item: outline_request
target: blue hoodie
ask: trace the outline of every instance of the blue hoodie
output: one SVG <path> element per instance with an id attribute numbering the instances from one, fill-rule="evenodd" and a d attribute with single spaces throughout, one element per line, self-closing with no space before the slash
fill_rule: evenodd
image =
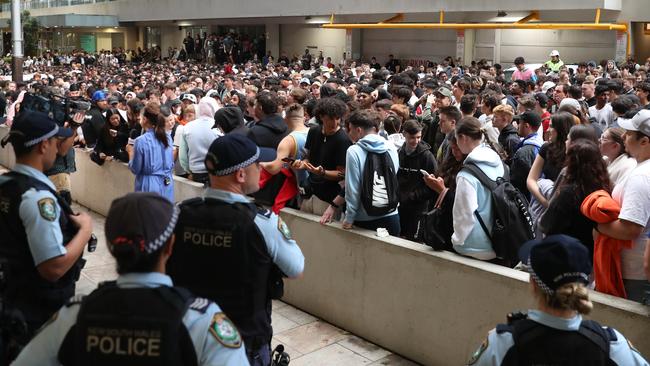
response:
<path id="1" fill-rule="evenodd" d="M 488 229 L 492 230 L 493 214 L 493 205 L 490 191 L 484 186 L 470 172 L 462 171 L 456 177 L 457 187 L 453 209 L 454 225 L 454 232 L 452 236 L 452 242 L 454 249 L 461 254 L 483 260 L 489 260 L 496 257 L 490 240 L 481 227 L 475 216 L 474 211 L 478 212 Z M 475 163 L 490 179 L 494 180 L 504 175 L 503 163 L 497 153 L 482 144 L 469 153 L 464 163 Z"/>
<path id="2" fill-rule="evenodd" d="M 345 197 L 346 199 L 346 211 L 345 222 L 352 223 L 355 221 L 369 221 L 397 214 L 399 210 L 396 210 L 383 216 L 369 216 L 366 212 L 361 201 L 361 191 L 363 175 L 363 170 L 368 152 L 381 153 L 388 151 L 394 164 L 395 172 L 399 171 L 399 160 L 397 151 L 392 143 L 377 134 L 369 134 L 364 137 L 348 148 L 346 155 Z"/>

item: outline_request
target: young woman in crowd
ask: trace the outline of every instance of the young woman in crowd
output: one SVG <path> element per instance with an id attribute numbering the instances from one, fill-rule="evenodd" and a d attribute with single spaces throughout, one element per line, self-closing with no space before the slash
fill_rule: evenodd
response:
<path id="1" fill-rule="evenodd" d="M 445 240 L 443 250 L 454 251 L 451 238 L 454 231 L 453 222 L 453 208 L 456 192 L 456 178 L 462 167 L 467 155 L 462 152 L 458 146 L 456 136 L 452 134 L 450 141 L 450 148 L 451 152 L 439 167 L 438 172 L 424 177 L 424 181 L 427 186 L 439 195 L 434 205 L 441 210 L 440 219 L 437 227 L 432 228 Z"/>
<path id="2" fill-rule="evenodd" d="M 144 133 L 135 140 L 133 145 L 128 145 L 127 150 L 129 154 L 129 168 L 136 175 L 135 182 L 135 191 L 155 192 L 174 203 L 173 181 L 172 172 L 174 166 L 172 138 L 166 131 L 166 119 L 161 113 L 159 103 L 149 102 L 142 111 L 141 123 Z"/>
<path id="3" fill-rule="evenodd" d="M 594 223 L 580 212 L 580 207 L 585 198 L 590 194 L 598 190 L 604 190 L 611 193 L 611 186 L 606 166 L 597 144 L 590 139 L 584 138 L 577 138 L 570 133 L 571 139 L 568 143 L 566 159 L 566 169 L 561 180 L 555 188 L 547 209 L 540 221 L 540 229 L 545 235 L 564 234 L 578 239 L 587 247 L 592 255 L 594 242 L 592 234 Z"/>
<path id="4" fill-rule="evenodd" d="M 609 176 L 613 186 L 615 186 L 623 180 L 631 170 L 635 168 L 637 164 L 636 160 L 628 155 L 625 148 L 624 141 L 625 130 L 621 128 L 608 128 L 601 136 L 599 140 L 599 145 L 601 153 L 606 159 Z"/>
<path id="5" fill-rule="evenodd" d="M 457 188 L 453 206 L 454 230 L 451 240 L 455 250 L 460 254 L 482 260 L 491 261 L 496 259 L 496 254 L 492 247 L 491 241 L 478 221 L 476 215 L 480 215 L 488 230 L 492 229 L 494 210 L 491 194 L 487 187 L 483 186 L 477 178 L 467 171 L 460 171 L 456 178 Z M 492 142 L 487 136 L 485 129 L 481 127 L 481 123 L 475 117 L 465 117 L 456 124 L 455 133 L 458 147 L 463 154 L 468 154 L 463 164 L 474 164 L 493 181 L 504 176 L 504 165 Z M 487 141 L 487 145 L 482 143 L 483 139 Z"/>
<path id="6" fill-rule="evenodd" d="M 542 145 L 534 161 L 527 178 L 527 187 L 532 197 L 545 207 L 548 207 L 548 199 L 542 192 L 538 184 L 538 180 L 542 178 L 552 181 L 556 180 L 564 164 L 566 149 L 566 140 L 571 128 L 575 123 L 573 115 L 565 112 L 561 112 L 552 116 L 549 128 L 550 134 L 550 143 Z"/>
<path id="7" fill-rule="evenodd" d="M 96 145 L 94 151 L 91 155 L 91 159 L 96 163 L 101 165 L 107 160 L 115 159 L 125 162 L 129 162 L 128 154 L 125 150 L 129 134 L 129 129 L 127 125 L 121 122 L 120 114 L 117 109 L 111 109 L 107 112 L 106 119 L 107 121 L 102 128 Z"/>

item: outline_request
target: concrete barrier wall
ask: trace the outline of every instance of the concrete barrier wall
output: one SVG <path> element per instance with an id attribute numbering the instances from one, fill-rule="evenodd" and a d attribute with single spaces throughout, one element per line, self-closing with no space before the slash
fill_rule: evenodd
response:
<path id="1" fill-rule="evenodd" d="M 426 365 L 456 365 L 465 363 L 495 323 L 504 322 L 507 312 L 529 309 L 533 304 L 526 273 L 444 252 L 434 252 L 429 247 L 397 238 L 379 239 L 372 232 L 364 230 L 344 231 L 337 225 L 320 226 L 317 217 L 294 210 L 285 210 L 282 215 L 305 254 L 306 262 L 304 278 L 294 281 L 285 281 L 287 290 L 283 300 L 373 342 Z M 650 312 L 648 307 L 629 301 L 597 293 L 591 293 L 594 304 L 593 319 L 618 329 L 630 339 L 644 355 L 650 356 Z"/>
<path id="2" fill-rule="evenodd" d="M 428 365 L 448 365 L 464 363 L 495 323 L 505 321 L 506 314 L 512 310 L 525 309 L 533 306 L 525 273 L 443 252 L 434 252 L 425 246 L 396 238 L 376 238 L 372 232 L 363 230 L 346 231 L 335 225 L 321 226 L 317 217 L 292 210 L 285 210 L 282 215 L 305 254 L 306 268 L 303 279 L 286 281 L 285 301 L 342 328 L 413 360 Z M 112 199 L 132 191 L 134 178 L 124 163 L 108 162 L 101 168 L 90 161 L 88 152 L 77 150 L 77 173 L 72 175 L 73 196 L 80 204 L 105 215 Z M 593 292 L 594 306 L 593 319 L 616 328 L 623 332 L 645 356 L 650 356 L 650 308 L 636 303 Z M 176 200 L 199 196 L 201 186 L 178 177 L 175 181 Z M 10 166 L 13 153 L 0 150 L 0 165 Z M 6 132 L 6 128 L 0 128 L 0 139 Z"/>

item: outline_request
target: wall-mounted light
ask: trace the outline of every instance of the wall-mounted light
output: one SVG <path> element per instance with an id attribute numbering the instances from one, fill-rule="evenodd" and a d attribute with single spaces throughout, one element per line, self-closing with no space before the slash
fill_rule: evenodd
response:
<path id="1" fill-rule="evenodd" d="M 650 23 L 644 23 L 644 32 L 646 35 L 650 35 Z"/>

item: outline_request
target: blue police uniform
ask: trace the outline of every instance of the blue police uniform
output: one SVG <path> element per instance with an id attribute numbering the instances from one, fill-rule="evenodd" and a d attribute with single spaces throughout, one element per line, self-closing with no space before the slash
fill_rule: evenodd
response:
<path id="1" fill-rule="evenodd" d="M 268 252 L 275 264 L 289 277 L 295 277 L 302 273 L 304 269 L 304 257 L 300 249 L 295 240 L 291 239 L 289 230 L 277 215 L 269 211 L 257 214 L 254 220 L 255 224 L 263 234 Z M 203 196 L 213 198 L 228 203 L 249 203 L 252 201 L 246 196 L 226 191 L 208 188 Z"/>
<path id="2" fill-rule="evenodd" d="M 208 306 L 191 306 L 185 314 L 182 321 L 188 331 L 196 353 L 198 365 L 249 365 L 244 346 L 229 344 L 224 334 L 234 335 L 238 337 L 237 330 L 227 322 L 221 323 L 219 331 L 214 331 L 214 320 L 217 315 L 223 313 L 217 304 L 210 302 Z M 80 307 L 79 302 L 73 302 L 70 306 L 65 306 L 45 325 L 31 342 L 23 350 L 13 365 L 59 365 L 58 354 L 66 335 L 76 322 Z M 140 288 L 144 287 L 153 288 L 161 286 L 172 286 L 172 280 L 166 275 L 160 273 L 153 272 L 149 273 L 130 273 L 119 276 L 117 280 L 117 286 L 121 288 Z"/>
<path id="3" fill-rule="evenodd" d="M 487 338 L 475 353 L 469 363 L 471 365 L 483 366 L 484 365 L 501 365 L 509 350 L 515 345 L 512 332 L 498 332 L 495 328 L 489 332 Z M 648 363 L 621 333 L 611 328 L 609 328 L 616 337 L 610 337 L 609 352 L 609 357 L 615 364 L 620 365 L 632 366 L 637 365 L 648 365 Z M 579 314 L 572 318 L 568 319 L 556 317 L 538 310 L 530 310 L 527 318 L 548 327 L 560 330 L 577 332 L 583 320 L 581 315 Z"/>
<path id="4" fill-rule="evenodd" d="M 23 193 L 19 209 L 20 217 L 25 227 L 29 247 L 34 260 L 34 265 L 36 266 L 45 261 L 66 254 L 66 250 L 63 244 L 63 236 L 59 222 L 61 211 L 56 198 L 52 192 L 48 190 L 39 190 L 32 188 Z M 54 184 L 41 172 L 31 167 L 21 164 L 16 164 L 12 171 L 32 177 L 45 184 L 55 190 Z"/>

